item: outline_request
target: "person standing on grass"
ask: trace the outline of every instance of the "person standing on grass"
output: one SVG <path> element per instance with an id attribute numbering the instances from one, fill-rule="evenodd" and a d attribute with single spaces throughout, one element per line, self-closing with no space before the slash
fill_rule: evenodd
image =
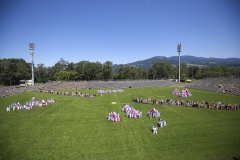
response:
<path id="1" fill-rule="evenodd" d="M 111 111 L 109 111 L 108 116 L 108 120 L 112 119 L 111 118 Z"/>
<path id="2" fill-rule="evenodd" d="M 150 130 L 153 130 L 154 126 L 154 125 L 153 123 L 150 127 Z"/>
<path id="3" fill-rule="evenodd" d="M 239 108 L 239 105 L 237 104 L 236 103 L 234 108 L 236 112 Z"/>
<path id="4" fill-rule="evenodd" d="M 167 124 L 165 120 L 163 120 L 163 125 L 164 127 L 168 125 Z"/>
<path id="5" fill-rule="evenodd" d="M 8 105 L 6 108 L 7 112 L 10 112 L 10 107 Z"/>
<path id="6" fill-rule="evenodd" d="M 153 134 L 157 134 L 158 127 L 157 129 L 157 127 L 153 127 Z"/>

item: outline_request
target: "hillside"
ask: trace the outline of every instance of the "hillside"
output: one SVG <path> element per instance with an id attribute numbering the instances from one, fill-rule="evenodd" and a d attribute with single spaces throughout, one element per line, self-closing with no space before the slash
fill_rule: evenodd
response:
<path id="1" fill-rule="evenodd" d="M 240 58 L 214 58 L 212 57 L 208 58 L 191 56 L 187 55 L 184 55 L 180 57 L 180 61 L 181 63 L 183 62 L 188 64 L 203 65 L 209 66 L 224 65 L 231 67 L 233 67 L 237 65 L 239 66 L 240 64 Z M 142 60 L 130 63 L 124 64 L 122 65 L 138 66 L 142 66 L 143 69 L 147 69 L 147 70 L 151 68 L 151 64 L 152 65 L 157 62 L 167 62 L 173 65 L 178 65 L 178 56 L 167 57 L 163 56 L 157 56 L 144 60 Z M 115 70 L 121 65 L 117 64 L 114 64 L 113 69 L 114 70 Z"/>

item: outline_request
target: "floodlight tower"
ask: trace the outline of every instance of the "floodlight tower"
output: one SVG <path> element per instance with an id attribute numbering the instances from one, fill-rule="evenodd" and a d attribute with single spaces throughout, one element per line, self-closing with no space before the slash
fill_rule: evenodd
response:
<path id="1" fill-rule="evenodd" d="M 33 59 L 34 54 L 35 44 L 31 42 L 29 44 L 30 54 L 32 57 L 32 86 L 34 86 L 34 57 Z"/>
<path id="2" fill-rule="evenodd" d="M 192 80 L 193 78 L 193 67 L 194 65 L 192 60 L 192 62 Z"/>
<path id="3" fill-rule="evenodd" d="M 181 47 L 181 43 L 178 43 L 177 49 L 178 55 L 178 61 L 179 65 L 178 63 L 179 69 L 179 73 L 178 82 L 180 82 L 180 57 Z"/>

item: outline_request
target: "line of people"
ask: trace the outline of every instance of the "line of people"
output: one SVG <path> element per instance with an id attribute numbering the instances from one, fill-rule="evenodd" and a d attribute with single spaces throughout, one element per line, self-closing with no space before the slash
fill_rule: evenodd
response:
<path id="1" fill-rule="evenodd" d="M 138 98 L 134 98 L 133 97 L 132 102 L 146 104 L 162 105 L 177 106 L 193 107 L 198 108 L 219 109 L 217 110 L 230 110 L 237 111 L 239 108 L 239 104 L 235 103 L 226 103 L 218 101 L 219 102 L 207 102 L 203 101 L 199 102 L 195 100 L 178 100 L 164 99 L 158 100 L 160 99 L 156 99 Z"/>
<path id="2" fill-rule="evenodd" d="M 57 95 L 60 95 L 73 96 L 83 97 L 90 98 L 96 97 L 96 94 L 92 93 L 88 93 L 74 92 L 56 92 Z M 54 94 L 55 92 L 52 93 L 51 91 L 51 94 Z"/>
<path id="3" fill-rule="evenodd" d="M 6 108 L 6 111 L 9 112 L 12 110 L 13 111 L 17 110 L 21 110 L 25 109 L 27 110 L 31 110 L 34 106 L 43 107 L 48 105 L 48 103 L 53 103 L 55 102 L 53 98 L 48 99 L 47 101 L 43 100 L 39 101 L 40 100 L 37 100 L 34 96 L 31 101 L 28 101 L 24 104 L 20 104 L 19 102 L 15 102 L 10 105 L 9 104 Z"/>

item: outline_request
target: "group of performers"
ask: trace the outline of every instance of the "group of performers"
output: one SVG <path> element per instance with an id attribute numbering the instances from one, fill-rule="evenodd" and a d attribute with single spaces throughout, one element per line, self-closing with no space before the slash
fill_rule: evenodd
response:
<path id="1" fill-rule="evenodd" d="M 142 111 L 137 110 L 135 109 L 131 106 L 127 104 L 126 105 L 122 107 L 122 112 L 125 112 L 127 117 L 130 118 L 140 118 L 142 115 Z"/>
<path id="2" fill-rule="evenodd" d="M 90 98 L 96 97 L 96 94 L 92 93 L 88 93 L 74 92 L 56 92 L 57 95 L 60 95 L 73 96 L 83 97 Z"/>
<path id="3" fill-rule="evenodd" d="M 150 131 L 151 130 L 153 134 L 157 134 L 158 128 L 154 126 L 154 125 L 153 123 L 150 127 Z"/>
<path id="4" fill-rule="evenodd" d="M 193 95 L 190 93 L 191 92 L 187 90 L 189 89 L 185 89 L 180 92 L 178 89 L 179 88 L 175 88 L 172 92 L 172 95 L 178 95 L 180 97 L 189 97 Z"/>
<path id="5" fill-rule="evenodd" d="M 123 92 L 123 89 L 116 89 L 112 90 L 97 90 L 97 91 L 102 97 L 103 94 L 110 93 Z"/>
<path id="6" fill-rule="evenodd" d="M 12 108 L 13 111 L 18 110 L 24 110 L 22 109 L 30 110 L 35 106 L 43 107 L 48 105 L 48 103 L 54 103 L 54 99 L 52 98 L 51 98 L 46 101 L 44 99 L 40 101 L 39 101 L 34 97 L 32 97 L 31 101 L 29 101 L 24 104 L 20 104 L 19 102 L 15 103 L 13 103 L 10 105 L 6 107 L 6 111 L 9 112 L 10 112 Z"/>
<path id="7" fill-rule="evenodd" d="M 137 98 L 133 98 L 132 101 L 133 102 L 137 103 L 150 104 L 158 104 L 162 105 L 177 106 L 191 107 L 198 108 L 216 109 L 219 110 L 228 110 L 237 111 L 239 108 L 239 104 L 229 103 L 223 103 L 219 101 L 217 102 L 206 102 L 202 101 L 200 102 L 193 100 L 185 100 L 183 99 L 179 100 L 163 99 L 159 100 L 155 99 Z"/>
<path id="8" fill-rule="evenodd" d="M 120 122 L 120 114 L 118 112 L 114 112 L 110 111 L 109 110 L 108 117 L 107 119 L 112 122 Z"/>
<path id="9" fill-rule="evenodd" d="M 158 121 L 156 128 L 153 123 L 150 127 L 150 129 L 153 134 L 157 134 L 158 128 L 159 126 L 161 128 L 167 126 L 167 124 L 165 120 L 160 119 L 159 122 Z"/>
<path id="10" fill-rule="evenodd" d="M 121 111 L 125 113 L 128 118 L 140 118 L 142 116 L 142 112 L 138 110 L 135 110 L 133 107 L 128 104 L 127 104 L 123 106 Z M 165 120 L 159 118 L 159 122 L 157 122 L 156 128 L 153 123 L 150 127 L 150 131 L 151 130 L 153 134 L 157 134 L 158 131 L 158 127 L 162 127 L 167 126 L 167 124 Z M 120 120 L 120 114 L 117 112 L 115 112 L 109 111 L 107 119 L 112 122 L 119 122 Z M 155 118 L 160 117 L 160 112 L 154 108 L 153 108 L 149 110 L 147 114 L 150 118 Z"/>
<path id="11" fill-rule="evenodd" d="M 147 115 L 151 118 L 155 118 L 160 117 L 160 112 L 154 108 L 152 108 L 152 109 L 148 111 Z"/>

